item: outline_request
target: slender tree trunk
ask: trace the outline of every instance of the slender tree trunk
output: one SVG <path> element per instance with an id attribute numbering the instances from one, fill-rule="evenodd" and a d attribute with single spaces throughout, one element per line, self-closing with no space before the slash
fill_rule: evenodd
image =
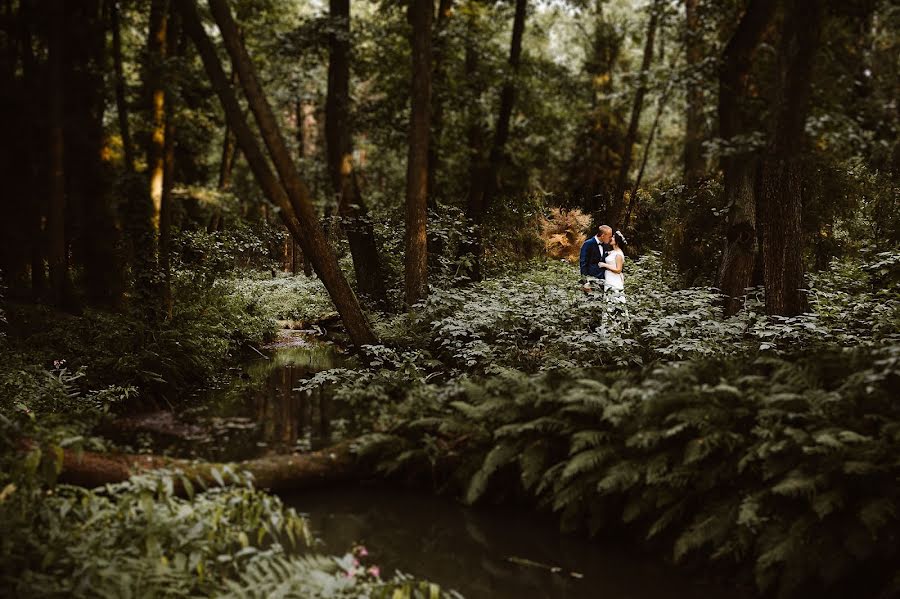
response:
<path id="1" fill-rule="evenodd" d="M 521 59 L 522 41 L 524 33 L 527 7 L 527 0 L 516 0 L 507 76 L 501 91 L 500 108 L 493 142 L 488 163 L 489 167 L 485 183 L 484 210 L 489 210 L 492 202 L 500 186 L 499 178 L 501 169 L 506 159 L 506 144 L 508 140 L 510 128 L 510 122 L 517 92 L 517 79 Z"/>
<path id="2" fill-rule="evenodd" d="M 460 255 L 469 254 L 472 258 L 472 265 L 467 269 L 469 278 L 476 281 L 481 279 L 481 262 L 483 246 L 483 228 L 485 181 L 488 169 L 485 156 L 486 134 L 482 122 L 478 100 L 484 91 L 477 76 L 478 68 L 478 59 L 476 23 L 477 15 L 471 8 L 467 13 L 467 27 L 464 68 L 469 93 L 466 136 L 469 156 L 469 186 L 467 199 L 466 214 L 473 227 L 471 239 L 460 245 L 459 251 Z"/>
<path id="3" fill-rule="evenodd" d="M 738 154 L 730 154 L 720 160 L 724 176 L 724 193 L 728 208 L 726 242 L 719 273 L 719 288 L 726 298 L 724 311 L 728 315 L 736 313 L 742 305 L 742 297 L 752 281 L 757 251 L 756 177 L 757 163 L 753 153 L 745 151 Z M 720 137 L 726 142 L 748 131 L 742 111 L 741 100 L 747 93 L 749 73 L 753 53 L 773 15 L 777 0 L 751 0 L 735 32 L 724 49 L 719 75 L 719 99 L 718 104 Z"/>
<path id="4" fill-rule="evenodd" d="M 68 291 L 68 271 L 65 228 L 66 200 L 64 135 L 63 113 L 64 89 L 62 61 L 65 50 L 63 44 L 65 35 L 64 22 L 64 3 L 60 1 L 51 3 L 50 28 L 48 39 L 48 52 L 50 91 L 50 107 L 49 112 L 50 128 L 49 151 L 50 171 L 48 213 L 47 220 L 47 253 L 50 283 L 50 295 L 52 304 L 58 307 L 63 307 Z"/>
<path id="5" fill-rule="evenodd" d="M 230 56 L 238 74 L 261 133 L 294 211 L 302 235 L 298 235 L 301 245 L 310 258 L 316 271 L 326 288 L 347 329 L 352 342 L 356 345 L 376 343 L 376 338 L 362 311 L 355 295 L 341 272 L 334 254 L 329 246 L 319 225 L 308 188 L 300 178 L 270 106 L 259 83 L 253 65 L 241 41 L 227 4 L 224 0 L 210 0 L 210 6 Z M 181 5 L 194 8 L 193 3 L 186 0 Z M 218 70 L 224 82 L 224 75 L 219 64 Z M 243 151 L 246 157 L 247 153 L 242 142 Z"/>
<path id="6" fill-rule="evenodd" d="M 668 82 L 663 93 L 658 100 L 656 113 L 645 143 L 639 169 L 630 193 L 627 212 L 622 225 L 623 230 L 628 228 L 630 222 L 635 208 L 638 202 L 637 194 L 642 181 L 650 150 L 656 134 L 657 129 L 674 83 L 674 78 Z"/>
<path id="7" fill-rule="evenodd" d="M 436 179 L 440 158 L 439 151 L 443 129 L 444 102 L 446 98 L 447 77 L 446 58 L 448 47 L 446 30 L 453 7 L 454 0 L 440 0 L 434 34 L 433 46 L 434 50 L 433 63 L 433 95 L 432 99 L 433 111 L 431 122 L 432 132 L 429 146 L 428 175 L 428 208 L 435 208 L 438 191 Z"/>
<path id="8" fill-rule="evenodd" d="M 809 3 L 793 0 L 789 5 L 783 28 L 781 47 L 778 59 L 773 140 L 763 162 L 762 173 L 762 204 L 764 277 L 766 293 L 766 309 L 768 314 L 795 315 L 807 310 L 807 301 L 802 289 L 804 282 L 802 214 L 801 158 L 805 143 L 805 125 L 811 93 L 813 64 L 819 42 L 824 9 L 817 3 Z"/>
<path id="9" fill-rule="evenodd" d="M 163 79 L 164 64 L 166 59 L 168 15 L 168 0 L 151 0 L 149 32 L 147 46 L 148 55 L 147 88 L 151 104 L 150 109 L 150 138 L 147 153 L 147 159 L 150 184 L 150 195 L 153 207 L 152 223 L 155 230 L 159 231 L 165 168 L 165 144 L 166 114 L 165 105 L 166 97 Z"/>
<path id="10" fill-rule="evenodd" d="M 703 107 L 704 103 L 701 68 L 703 57 L 702 33 L 698 11 L 700 0 L 685 0 L 685 44 L 686 50 L 685 54 L 688 74 L 686 96 L 686 114 L 684 160 L 684 182 L 690 184 L 703 177 L 705 169 L 702 150 L 703 134 Z"/>
<path id="11" fill-rule="evenodd" d="M 160 259 L 160 268 L 163 278 L 162 300 L 167 316 L 171 317 L 173 311 L 171 288 L 171 232 L 172 194 L 175 184 L 175 158 L 176 132 L 174 98 L 172 87 L 171 67 L 166 65 L 163 88 L 167 88 L 164 115 L 165 119 L 163 165 L 163 183 L 160 207 L 160 231 L 159 235 Z M 179 51 L 179 18 L 175 7 L 169 7 L 166 47 L 166 59 L 176 56 Z"/>
<path id="12" fill-rule="evenodd" d="M 405 258 L 406 304 L 410 307 L 427 296 L 427 239 L 426 232 L 428 183 L 428 154 L 430 130 L 431 78 L 432 73 L 431 50 L 431 38 L 433 3 L 429 0 L 411 0 L 408 16 L 412 28 L 411 37 L 412 59 L 412 91 L 406 197 L 406 253 Z"/>
<path id="13" fill-rule="evenodd" d="M 133 173 L 135 169 L 135 154 L 128 117 L 126 90 L 123 62 L 121 38 L 121 30 L 119 4 L 117 0 L 109 0 L 110 26 L 112 33 L 112 45 L 115 80 L 115 94 L 119 129 L 122 140 L 126 170 Z"/>
<path id="14" fill-rule="evenodd" d="M 637 138 L 638 128 L 643 106 L 643 102 L 647 89 L 648 72 L 652 61 L 654 42 L 661 6 L 660 2 L 655 2 L 651 6 L 640 73 L 638 75 L 638 84 L 633 102 L 630 120 L 624 145 L 624 150 L 617 180 L 616 189 L 614 194 L 610 220 L 618 225 L 624 210 L 625 195 L 632 158 L 632 150 Z"/>
<path id="15" fill-rule="evenodd" d="M 328 167 L 333 188 L 338 198 L 337 205 L 343 227 L 348 239 L 359 291 L 382 305 L 387 301 L 380 259 L 370 216 L 361 194 L 353 164 L 352 147 L 352 131 L 349 120 L 350 38 L 350 0 L 330 0 L 331 32 L 328 37 L 330 50 L 326 104 L 325 130 Z"/>

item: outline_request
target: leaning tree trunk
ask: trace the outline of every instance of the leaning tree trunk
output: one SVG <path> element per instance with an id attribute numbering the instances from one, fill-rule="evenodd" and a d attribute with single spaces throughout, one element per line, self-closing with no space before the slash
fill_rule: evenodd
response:
<path id="1" fill-rule="evenodd" d="M 763 162 L 762 177 L 762 202 L 764 279 L 766 292 L 766 309 L 768 314 L 795 315 L 803 312 L 808 308 L 803 290 L 803 242 L 802 219 L 801 157 L 804 146 L 804 130 L 811 92 L 813 62 L 819 42 L 823 10 L 818 3 L 807 3 L 795 0 L 790 3 L 783 28 L 781 50 L 778 55 L 773 142 Z"/>
<path id="2" fill-rule="evenodd" d="M 638 128 L 643 106 L 643 102 L 647 89 L 648 72 L 652 61 L 654 41 L 661 8 L 660 2 L 655 2 L 650 8 L 650 16 L 647 28 L 643 57 L 640 71 L 638 75 L 638 84 L 633 102 L 629 125 L 624 144 L 624 149 L 610 213 L 610 221 L 620 227 L 620 220 L 624 211 L 625 192 L 632 160 L 632 150 L 637 138 Z"/>
<path id="3" fill-rule="evenodd" d="M 411 0 L 408 16 L 411 25 L 412 69 L 412 91 L 406 195 L 405 292 L 406 305 L 410 307 L 427 295 L 427 245 L 426 228 L 428 188 L 428 156 L 430 128 L 431 78 L 432 73 L 431 52 L 431 31 L 433 6 L 431 0 Z"/>
<path id="4" fill-rule="evenodd" d="M 372 222 L 362 196 L 353 166 L 351 128 L 349 121 L 350 39 L 350 0 L 329 0 L 331 22 L 329 45 L 330 49 L 326 103 L 325 130 L 328 168 L 334 190 L 338 197 L 338 210 L 350 249 L 359 291 L 382 305 L 386 302 L 386 293 L 379 254 L 375 239 Z"/>
<path id="5" fill-rule="evenodd" d="M 720 160 L 724 176 L 724 193 L 728 211 L 725 247 L 719 271 L 719 289 L 725 296 L 725 313 L 730 316 L 740 309 L 745 289 L 751 285 L 757 251 L 756 176 L 757 165 L 754 153 L 745 150 L 739 153 L 731 153 Z M 748 93 L 751 59 L 760 39 L 774 12 L 777 0 L 752 0 L 724 50 L 719 73 L 719 99 L 718 104 L 720 137 L 727 143 L 742 134 L 749 133 L 743 116 L 740 99 Z"/>
<path id="6" fill-rule="evenodd" d="M 165 104 L 164 117 L 165 122 L 163 151 L 163 182 L 160 207 L 160 230 L 159 237 L 160 259 L 160 268 L 163 278 L 162 299 L 164 308 L 168 317 L 172 316 L 171 271 L 171 245 L 172 197 L 175 181 L 175 113 L 173 101 L 171 69 L 167 65 L 165 82 L 169 90 Z M 168 17 L 169 23 L 166 47 L 166 57 L 173 57 L 178 53 L 179 21 L 176 8 L 171 6 Z"/>
<path id="7" fill-rule="evenodd" d="M 505 164 L 506 154 L 506 144 L 509 138 L 510 122 L 515 101 L 517 88 L 517 77 L 521 61 L 522 42 L 525 26 L 527 6 L 527 0 L 516 0 L 507 76 L 501 92 L 500 108 L 493 142 L 488 163 L 489 170 L 486 177 L 483 204 L 484 210 L 489 210 L 492 202 L 500 186 L 499 178 L 501 167 Z"/>
<path id="8" fill-rule="evenodd" d="M 210 6 L 233 64 L 237 71 L 263 139 L 266 144 L 297 220 L 298 240 L 311 261 L 315 270 L 325 286 L 347 330 L 352 342 L 356 345 L 374 344 L 377 340 L 362 311 L 355 295 L 340 270 L 335 256 L 327 242 L 319 224 L 309 191 L 297 171 L 268 101 L 263 92 L 250 58 L 242 44 L 226 0 L 210 0 Z M 185 0 L 179 4 L 185 8 L 185 12 L 191 12 L 195 22 L 195 42 L 199 39 L 202 29 L 194 3 Z M 216 59 L 221 84 L 225 82 L 224 72 Z M 247 156 L 246 139 L 240 145 Z M 237 123 L 233 121 L 232 125 L 238 138 Z M 213 56 L 203 61 L 208 62 Z M 224 84 L 223 91 L 228 91 Z"/>

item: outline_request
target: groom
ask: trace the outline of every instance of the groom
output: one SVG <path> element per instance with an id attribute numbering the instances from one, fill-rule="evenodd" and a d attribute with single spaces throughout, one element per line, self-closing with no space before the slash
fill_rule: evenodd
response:
<path id="1" fill-rule="evenodd" d="M 580 255 L 580 272 L 582 277 L 593 277 L 603 279 L 603 270 L 597 265 L 604 260 L 607 252 L 604 246 L 610 243 L 613 233 L 611 228 L 607 225 L 601 225 L 598 229 L 598 233 L 585 241 L 581 248 Z"/>

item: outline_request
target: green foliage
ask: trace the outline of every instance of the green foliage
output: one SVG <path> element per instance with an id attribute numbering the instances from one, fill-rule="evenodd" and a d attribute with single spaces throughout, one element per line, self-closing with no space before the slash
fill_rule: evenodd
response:
<path id="1" fill-rule="evenodd" d="M 670 547 L 675 560 L 708 559 L 734 569 L 752 563 L 760 590 L 777 589 L 786 597 L 805 584 L 827 586 L 851 576 L 861 567 L 885 568 L 897 559 L 896 539 L 900 531 L 900 494 L 895 482 L 900 473 L 900 416 L 895 399 L 900 391 L 900 346 L 890 343 L 852 349 L 821 350 L 793 361 L 767 356 L 699 359 L 622 372 L 595 370 L 534 375 L 511 371 L 495 376 L 462 381 L 441 392 L 433 389 L 432 410 L 370 442 L 389 470 L 425 439 L 456 448 L 450 462 L 469 502 L 508 492 L 512 474 L 522 482 L 521 491 L 558 513 L 565 528 L 588 527 L 594 532 L 623 524 Z M 422 465 L 406 460 L 396 467 L 408 471 Z M 868 581 L 875 586 L 891 583 L 880 578 Z"/>

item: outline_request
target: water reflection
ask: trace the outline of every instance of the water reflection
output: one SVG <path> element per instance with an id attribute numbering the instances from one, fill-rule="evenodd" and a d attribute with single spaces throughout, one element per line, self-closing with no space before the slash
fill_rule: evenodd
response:
<path id="1" fill-rule="evenodd" d="M 301 381 L 316 372 L 341 366 L 348 360 L 331 344 L 303 337 L 284 337 L 279 345 L 269 350 L 267 356 L 255 359 L 234 370 L 217 388 L 199 392 L 176 403 L 174 412 L 161 412 L 120 420 L 118 424 L 121 435 L 117 440 L 129 448 L 218 461 L 233 461 L 252 458 L 271 453 L 285 453 L 315 449 L 332 444 L 348 433 L 341 409 L 321 390 L 294 391 Z"/>
<path id="2" fill-rule="evenodd" d="M 457 590 L 470 599 L 486 598 L 511 599 L 542 598 L 585 599 L 589 598 L 682 599 L 701 597 L 709 599 L 751 597 L 749 592 L 696 580 L 684 572 L 662 562 L 610 544 L 606 546 L 581 537 L 560 534 L 552 521 L 531 512 L 503 509 L 470 509 L 443 498 L 381 488 L 352 488 L 283 495 L 286 502 L 309 516 L 314 533 L 323 541 L 322 552 L 343 553 L 355 542 L 362 542 L 370 552 L 371 560 L 389 574 L 397 568 Z M 559 572 L 550 571 L 551 566 L 560 568 Z"/>

